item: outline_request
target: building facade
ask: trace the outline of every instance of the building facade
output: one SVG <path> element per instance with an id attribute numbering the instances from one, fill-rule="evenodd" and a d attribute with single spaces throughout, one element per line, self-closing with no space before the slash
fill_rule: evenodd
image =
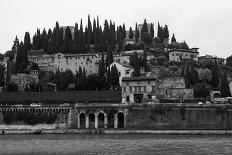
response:
<path id="1" fill-rule="evenodd" d="M 199 62 L 206 64 L 211 63 L 215 63 L 215 61 L 219 64 L 224 64 L 225 60 L 224 58 L 220 58 L 215 56 L 207 55 L 199 57 Z"/>
<path id="2" fill-rule="evenodd" d="M 198 57 L 199 53 L 197 50 L 199 49 L 196 48 L 194 48 L 189 50 L 181 49 L 173 49 L 168 51 L 169 59 L 169 61 L 176 61 L 178 62 L 184 59 L 191 59 L 197 61 L 198 61 Z"/>
<path id="3" fill-rule="evenodd" d="M 109 66 L 110 68 L 115 65 L 119 73 L 119 82 L 121 86 L 122 82 L 122 78 L 125 77 L 131 77 L 132 75 L 134 70 L 133 67 L 132 67 L 125 63 L 120 63 L 114 62 Z"/>
<path id="4" fill-rule="evenodd" d="M 157 78 L 155 77 L 123 77 L 122 80 L 122 100 L 129 103 L 143 103 L 148 102 L 152 100 L 152 96 L 155 96 L 157 92 L 156 93 L 157 87 Z"/>

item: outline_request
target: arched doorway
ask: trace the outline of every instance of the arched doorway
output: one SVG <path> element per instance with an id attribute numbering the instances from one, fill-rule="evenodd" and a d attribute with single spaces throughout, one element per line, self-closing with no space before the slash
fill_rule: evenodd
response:
<path id="1" fill-rule="evenodd" d="M 100 112 L 98 115 L 98 128 L 104 128 L 104 119 L 105 117 L 104 113 Z"/>
<path id="2" fill-rule="evenodd" d="M 80 124 L 80 128 L 86 128 L 86 118 L 85 113 L 81 113 L 79 116 Z"/>
<path id="3" fill-rule="evenodd" d="M 124 113 L 123 112 L 119 112 L 117 116 L 118 116 L 118 128 L 124 128 Z"/>
<path id="4" fill-rule="evenodd" d="M 95 117 L 94 113 L 89 113 L 89 128 L 95 128 Z"/>

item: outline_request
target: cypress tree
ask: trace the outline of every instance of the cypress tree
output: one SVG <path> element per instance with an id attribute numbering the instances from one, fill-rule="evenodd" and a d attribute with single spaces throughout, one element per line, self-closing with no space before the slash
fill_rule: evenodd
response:
<path id="1" fill-rule="evenodd" d="M 186 88 L 190 88 L 191 80 L 191 75 L 189 65 L 187 65 L 186 70 L 186 72 L 184 76 L 186 85 Z"/>
<path id="2" fill-rule="evenodd" d="M 24 49 L 26 53 L 30 50 L 31 50 L 31 41 L 29 32 L 26 32 L 24 38 Z"/>
<path id="3" fill-rule="evenodd" d="M 163 37 L 165 38 L 169 38 L 169 33 L 168 26 L 166 24 L 163 30 L 163 34 L 164 32 Z"/>
<path id="4" fill-rule="evenodd" d="M 134 73 L 133 71 L 133 76 L 137 77 L 140 76 L 140 68 L 139 59 L 136 51 L 134 54 L 133 63 Z"/>
<path id="5" fill-rule="evenodd" d="M 221 90 L 221 96 L 224 97 L 230 97 L 231 96 L 229 84 L 227 79 L 227 75 L 225 72 L 221 80 L 221 87 L 220 92 Z"/>
<path id="6" fill-rule="evenodd" d="M 45 53 L 47 53 L 48 48 L 48 44 L 47 33 L 44 27 L 41 38 L 42 40 L 42 47 Z"/>
<path id="7" fill-rule="evenodd" d="M 126 37 L 126 31 L 125 24 L 123 24 L 123 34 L 122 32 L 123 36 L 122 36 L 124 40 Z"/>
<path id="8" fill-rule="evenodd" d="M 5 69 L 3 65 L 0 65 L 0 87 L 4 87 L 5 83 L 5 76 L 4 75 Z"/>
<path id="9" fill-rule="evenodd" d="M 111 74 L 110 72 L 111 76 L 110 75 L 111 78 L 111 86 L 113 90 L 117 90 L 119 87 L 119 73 L 115 65 L 111 67 Z"/>
<path id="10" fill-rule="evenodd" d="M 87 50 L 90 51 L 90 47 L 92 39 L 92 26 L 89 14 L 88 16 L 88 27 L 87 34 L 88 32 L 87 37 Z"/>
<path id="11" fill-rule="evenodd" d="M 151 22 L 150 29 L 150 35 L 153 39 L 154 37 L 154 26 Z"/>
<path id="12" fill-rule="evenodd" d="M 135 39 L 137 44 L 138 42 L 139 36 L 140 36 L 137 24 L 136 22 L 135 35 Z"/>
<path id="13" fill-rule="evenodd" d="M 212 74 L 211 84 L 215 90 L 218 86 L 219 82 L 219 80 L 218 72 L 219 72 L 217 61 L 215 59 L 215 63 L 214 66 L 211 70 Z"/>
<path id="14" fill-rule="evenodd" d="M 67 26 L 65 30 L 64 45 L 64 53 L 68 54 L 69 52 L 70 54 L 69 43 L 70 45 L 70 40 L 72 40 L 72 36 L 71 31 L 69 26 Z"/>
<path id="15" fill-rule="evenodd" d="M 134 38 L 134 34 L 131 27 L 130 26 L 129 33 L 129 38 L 132 39 Z"/>

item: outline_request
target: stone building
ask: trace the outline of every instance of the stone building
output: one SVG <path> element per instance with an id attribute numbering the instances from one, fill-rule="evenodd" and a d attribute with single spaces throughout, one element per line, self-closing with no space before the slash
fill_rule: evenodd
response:
<path id="1" fill-rule="evenodd" d="M 39 74 L 24 74 L 23 73 L 19 74 L 11 75 L 10 83 L 11 82 L 17 84 L 19 92 L 20 91 L 24 91 L 27 87 L 28 89 L 31 83 L 35 83 L 39 82 L 38 75 Z"/>
<path id="2" fill-rule="evenodd" d="M 122 98 L 123 102 L 138 103 L 144 103 L 152 101 L 165 100 L 169 100 L 170 102 L 173 100 L 190 100 L 194 99 L 194 95 L 193 90 L 192 88 L 186 88 L 185 83 L 185 79 L 182 77 L 169 77 L 161 79 L 159 79 L 156 77 L 124 77 L 126 78 L 122 78 Z"/>
<path id="3" fill-rule="evenodd" d="M 198 61 L 198 54 L 199 56 L 198 48 L 193 48 L 189 50 L 183 49 L 172 49 L 168 51 L 169 59 L 169 61 L 176 61 L 178 62 L 182 60 L 183 59 L 191 59 L 197 61 Z"/>
<path id="4" fill-rule="evenodd" d="M 209 55 L 207 55 L 199 57 L 199 62 L 201 62 L 205 64 L 212 63 L 216 62 L 215 61 L 219 64 L 224 64 L 225 59 L 223 58 L 218 57 Z"/>
<path id="5" fill-rule="evenodd" d="M 142 103 L 147 102 L 152 100 L 152 96 L 155 96 L 157 88 L 157 78 L 155 77 L 123 77 L 122 80 L 122 100 L 131 103 Z"/>
<path id="6" fill-rule="evenodd" d="M 133 67 L 128 64 L 124 63 L 120 63 L 114 62 L 109 66 L 110 68 L 115 65 L 119 73 L 119 82 L 121 86 L 122 82 L 122 78 L 125 77 L 131 77 L 133 73 L 134 70 Z"/>

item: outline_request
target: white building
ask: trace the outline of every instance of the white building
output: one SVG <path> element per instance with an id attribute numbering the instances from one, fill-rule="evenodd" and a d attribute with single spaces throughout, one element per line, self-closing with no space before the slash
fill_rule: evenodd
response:
<path id="1" fill-rule="evenodd" d="M 134 70 L 133 67 L 132 67 L 125 63 L 120 63 L 114 62 L 109 66 L 110 68 L 115 65 L 119 73 L 119 83 L 121 86 L 122 82 L 122 78 L 125 77 L 131 77 L 133 73 Z"/>
<path id="2" fill-rule="evenodd" d="M 74 73 L 72 74 L 76 74 L 76 72 L 78 72 L 80 67 L 83 69 L 81 70 L 85 69 L 86 73 L 86 75 L 95 74 L 99 73 L 98 72 L 99 60 L 100 62 L 101 58 L 99 55 L 95 54 L 66 54 L 58 53 L 54 55 L 54 66 L 62 72 L 67 71 L 65 70 L 70 70 Z"/>
<path id="3" fill-rule="evenodd" d="M 173 49 L 168 51 L 169 59 L 169 61 L 176 61 L 178 62 L 182 60 L 183 59 L 192 59 L 196 61 L 198 61 L 198 54 L 199 56 L 198 48 L 194 48 L 189 50 L 181 49 Z"/>

